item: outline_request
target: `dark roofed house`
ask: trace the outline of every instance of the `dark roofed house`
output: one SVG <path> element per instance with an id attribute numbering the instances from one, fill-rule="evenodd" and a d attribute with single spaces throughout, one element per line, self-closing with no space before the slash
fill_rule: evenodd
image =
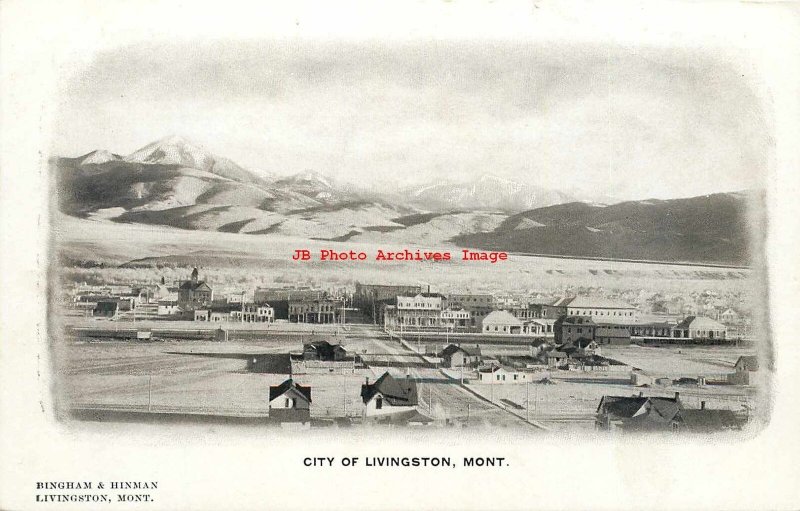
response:
<path id="1" fill-rule="evenodd" d="M 568 356 L 565 352 L 556 350 L 550 350 L 546 355 L 548 366 L 553 367 L 557 367 L 567 362 Z"/>
<path id="2" fill-rule="evenodd" d="M 279 385 L 275 386 L 270 386 L 269 393 L 269 416 L 271 420 L 282 422 L 296 422 L 305 423 L 310 421 L 311 387 L 298 385 L 291 377 Z"/>
<path id="3" fill-rule="evenodd" d="M 646 397 L 641 394 L 637 396 L 604 396 L 598 405 L 596 419 L 596 428 L 610 430 L 619 428 L 628 431 L 671 430 L 679 411 L 684 409 L 677 392 L 673 398 L 663 397 Z"/>
<path id="4" fill-rule="evenodd" d="M 106 317 L 115 317 L 119 310 L 119 302 L 116 300 L 109 300 L 107 301 L 98 301 L 93 310 L 93 316 Z"/>
<path id="5" fill-rule="evenodd" d="M 750 385 L 751 373 L 757 372 L 759 369 L 759 364 L 757 356 L 740 356 L 734 367 L 736 372 L 728 374 L 728 383 L 736 385 Z"/>
<path id="6" fill-rule="evenodd" d="M 452 368 L 478 365 L 481 361 L 481 350 L 477 345 L 474 347 L 448 344 L 439 355 L 444 366 Z"/>
<path id="7" fill-rule="evenodd" d="M 361 388 L 361 397 L 365 407 L 365 415 L 369 418 L 405 412 L 415 411 L 418 403 L 417 388 L 416 382 L 409 377 L 403 378 L 395 378 L 386 372 L 373 383 L 369 384 L 369 377 Z"/>
<path id="8" fill-rule="evenodd" d="M 328 361 L 339 361 L 346 360 L 347 356 L 347 351 L 339 344 L 332 344 L 327 341 L 319 341 L 305 344 L 303 350 L 303 359 L 307 361 L 311 360 Z"/>
<path id="9" fill-rule="evenodd" d="M 735 365 L 735 369 L 738 371 L 756 371 L 759 369 L 758 356 L 740 356 Z"/>

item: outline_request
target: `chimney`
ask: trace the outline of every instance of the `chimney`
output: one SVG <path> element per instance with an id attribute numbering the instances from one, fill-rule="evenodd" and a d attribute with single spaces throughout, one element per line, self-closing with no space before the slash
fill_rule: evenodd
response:
<path id="1" fill-rule="evenodd" d="M 680 393 L 676 391 L 674 397 L 676 401 L 679 399 Z"/>
<path id="2" fill-rule="evenodd" d="M 365 385 L 369 386 L 367 385 L 369 385 L 369 380 L 370 380 L 368 376 L 366 377 L 365 378 Z"/>
<path id="3" fill-rule="evenodd" d="M 643 397 L 643 391 L 641 391 L 640 390 L 639 395 L 640 398 Z"/>
<path id="4" fill-rule="evenodd" d="M 427 286 L 427 292 L 430 293 L 431 288 L 429 283 Z"/>
<path id="5" fill-rule="evenodd" d="M 704 410 L 706 409 L 706 401 L 701 401 L 701 408 L 699 409 Z"/>

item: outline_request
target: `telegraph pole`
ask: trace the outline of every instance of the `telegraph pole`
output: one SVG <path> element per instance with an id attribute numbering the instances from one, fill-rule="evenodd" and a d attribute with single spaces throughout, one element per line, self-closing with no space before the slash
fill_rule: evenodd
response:
<path id="1" fill-rule="evenodd" d="M 149 375 L 148 376 L 148 411 L 149 413 L 152 409 L 151 405 L 152 399 L 152 374 L 151 374 Z"/>
<path id="2" fill-rule="evenodd" d="M 529 415 L 530 410 L 529 389 L 529 382 L 526 382 L 526 421 L 530 423 L 530 413 Z"/>

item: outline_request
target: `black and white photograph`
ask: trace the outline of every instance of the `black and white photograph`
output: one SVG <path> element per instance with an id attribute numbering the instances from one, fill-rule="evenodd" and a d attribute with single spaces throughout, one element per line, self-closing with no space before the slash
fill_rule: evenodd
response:
<path id="1" fill-rule="evenodd" d="M 540 484 L 594 477 L 569 461 L 584 442 L 596 449 L 653 446 L 650 455 L 632 454 L 641 471 L 658 464 L 659 450 L 695 444 L 730 455 L 774 429 L 775 414 L 792 411 L 777 404 L 776 366 L 797 358 L 780 345 L 779 308 L 796 302 L 796 296 L 775 290 L 797 278 L 776 268 L 796 250 L 796 239 L 780 242 L 776 209 L 797 186 L 779 184 L 788 144 L 782 98 L 796 98 L 797 46 L 764 28 L 783 13 L 773 5 L 643 4 L 588 9 L 607 22 L 621 12 L 646 25 L 665 11 L 664 26 L 604 32 L 572 17 L 578 3 L 488 3 L 480 9 L 456 2 L 392 9 L 372 25 L 354 11 L 341 11 L 337 30 L 322 21 L 333 7 L 297 12 L 286 6 L 268 23 L 269 6 L 254 7 L 263 17 L 214 28 L 211 12 L 179 2 L 149 2 L 135 19 L 164 10 L 152 28 L 133 25 L 132 3 L 71 2 L 98 31 L 59 24 L 58 36 L 73 43 L 62 65 L 52 56 L 48 97 L 39 125 L 38 168 L 3 167 L 6 173 L 31 173 L 38 182 L 33 231 L 15 227 L 15 236 L 40 236 L 37 279 L 25 278 L 41 299 L 4 307 L 3 326 L 14 321 L 14 306 L 34 313 L 36 374 L 21 376 L 38 384 L 36 410 L 57 434 L 106 451 L 116 443 L 146 437 L 140 455 L 181 437 L 271 453 L 241 463 L 270 465 L 271 484 L 281 469 L 296 479 L 340 467 L 425 479 L 427 473 L 505 473 L 523 468 L 508 448 L 547 446 L 536 463 L 558 458 L 562 468 L 540 478 Z M 157 477 L 131 458 L 137 470 L 69 471 L 36 476 L 11 501 L 21 509 L 69 505 L 77 508 L 180 509 L 165 469 Z M 231 509 L 308 509 L 316 505 L 287 491 L 282 497 L 229 496 Z M 507 509 L 555 505 L 505 496 L 492 504 L 489 489 L 480 500 L 453 500 L 440 509 Z M 375 493 L 340 501 L 334 508 L 408 508 L 401 500 L 380 501 Z M 796 79 L 775 86 L 776 50 L 783 49 Z M 224 497 L 203 501 L 199 474 L 186 509 L 203 509 Z M 644 478 L 618 459 L 607 468 L 629 483 Z M 568 509 L 611 506 L 582 497 L 563 501 Z M 642 488 L 621 506 L 650 509 Z M 753 500 L 728 498 L 723 508 L 751 509 Z M 706 18 L 701 28 L 677 17 L 696 12 Z M 719 12 L 731 12 L 731 21 L 716 28 L 710 20 Z M 785 8 L 786 24 L 797 30 L 797 9 Z M 525 472 L 531 477 L 541 469 L 525 456 Z M 332 456 L 334 445 L 366 445 Z M 682 492 L 673 486 L 656 491 L 660 499 Z M 701 502 L 677 500 L 675 505 L 706 510 Z M 22 18 L 5 19 L 18 38 Z M 390 28 L 392 11 L 409 31 Z M 415 509 L 428 509 L 433 500 L 413 500 Z M 451 31 L 456 11 L 465 30 Z M 14 65 L 30 70 L 14 48 Z M 20 97 L 3 93 L 18 111 Z M 231 485 L 240 463 L 221 483 Z M 4 209 L 13 192 L 3 185 Z M 16 263 L 4 255 L 4 274 Z M 485 448 L 468 450 L 472 438 Z"/>
<path id="2" fill-rule="evenodd" d="M 770 347 L 760 228 L 764 205 L 763 170 L 770 148 L 769 119 L 752 87 L 731 62 L 699 52 L 474 41 L 394 44 L 319 42 L 292 43 L 268 40 L 249 43 L 147 44 L 104 54 L 74 78 L 59 121 L 51 170 L 54 182 L 52 307 L 58 318 L 52 331 L 64 418 L 82 420 L 209 420 L 323 428 L 385 426 L 513 428 L 555 433 L 575 429 L 633 432 L 712 433 L 738 431 L 768 419 Z"/>

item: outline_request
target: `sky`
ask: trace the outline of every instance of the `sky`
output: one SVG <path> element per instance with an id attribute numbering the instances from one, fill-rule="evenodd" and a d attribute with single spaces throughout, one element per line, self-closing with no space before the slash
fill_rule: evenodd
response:
<path id="1" fill-rule="evenodd" d="M 282 175 L 312 170 L 346 181 L 385 188 L 450 180 L 467 181 L 485 173 L 576 194 L 583 198 L 673 198 L 761 187 L 772 145 L 769 115 L 741 61 L 717 51 L 484 41 L 373 42 L 252 40 L 154 44 L 139 44 L 99 54 L 87 68 L 76 70 L 65 80 L 54 132 L 53 154 L 73 157 L 99 148 L 126 155 L 155 140 L 177 134 L 255 171 Z"/>

